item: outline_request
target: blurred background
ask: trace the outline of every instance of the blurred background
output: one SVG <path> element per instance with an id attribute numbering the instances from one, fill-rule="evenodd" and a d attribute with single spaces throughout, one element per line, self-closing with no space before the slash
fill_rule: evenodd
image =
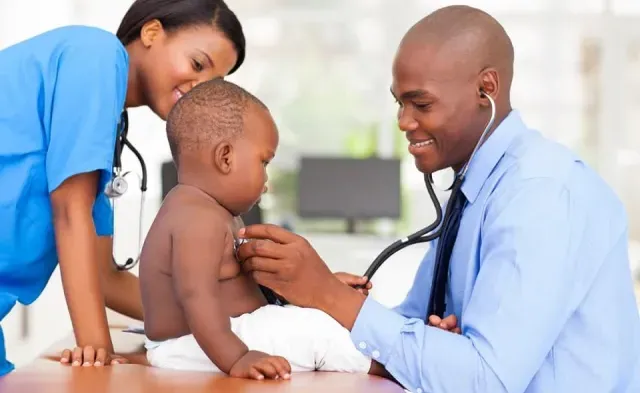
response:
<path id="1" fill-rule="evenodd" d="M 435 9 L 454 2 L 428 0 L 226 0 L 242 21 L 248 43 L 246 63 L 231 79 L 261 98 L 272 111 L 280 130 L 280 147 L 269 169 L 270 193 L 247 219 L 281 224 L 308 236 L 332 269 L 362 274 L 373 259 L 388 243 L 431 222 L 435 216 L 422 180 L 406 150 L 406 141 L 395 125 L 396 106 L 389 92 L 392 58 L 402 35 L 418 20 Z M 479 0 L 455 2 L 479 7 L 493 14 L 504 26 L 514 42 L 516 57 L 512 102 L 528 124 L 578 153 L 608 181 L 628 208 L 630 231 L 630 262 L 637 277 L 640 258 L 640 130 L 640 0 Z M 0 49 L 49 29 L 68 24 L 89 24 L 114 32 L 131 2 L 127 0 L 0 0 Z M 3 323 L 10 359 L 20 366 L 72 330 L 57 270 L 42 296 L 31 307 L 16 307 Z M 164 134 L 164 124 L 145 108 L 130 111 L 130 139 L 145 157 L 149 173 L 149 188 L 144 206 L 143 234 L 148 230 L 166 189 L 171 185 L 170 153 Z M 319 179 L 330 173 L 347 173 L 367 158 L 368 174 L 362 178 L 356 200 L 368 201 L 366 194 L 377 187 L 385 192 L 378 204 L 385 205 L 384 211 L 349 211 L 349 203 L 340 211 L 332 211 L 318 195 L 326 191 Z M 375 275 L 373 296 L 391 307 L 402 300 L 427 246 L 416 246 L 396 255 Z M 115 254 L 120 263 L 138 253 L 138 220 L 140 195 L 134 183 L 128 194 L 117 202 Z M 137 161 L 127 152 L 123 162 L 128 169 L 139 172 Z M 437 179 L 443 190 L 450 174 L 442 173 Z M 121 317 L 110 314 L 113 323 L 129 323 Z M 382 180 L 374 172 L 388 174 Z"/>

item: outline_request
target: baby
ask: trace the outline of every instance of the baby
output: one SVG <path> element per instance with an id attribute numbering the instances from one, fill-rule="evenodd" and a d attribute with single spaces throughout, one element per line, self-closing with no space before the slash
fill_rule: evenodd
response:
<path id="1" fill-rule="evenodd" d="M 167 132 L 172 154 L 178 173 L 178 184 L 167 196 L 147 236 L 141 256 L 140 279 L 144 311 L 147 357 L 152 366 L 164 368 L 223 372 L 237 377 L 254 378 L 289 378 L 291 372 L 319 370 L 386 375 L 383 367 L 354 348 L 349 332 L 328 315 L 319 310 L 269 304 L 263 291 L 241 268 L 235 257 L 234 240 L 236 218 L 251 208 L 266 190 L 266 167 L 275 154 L 278 143 L 278 132 L 270 113 L 263 103 L 239 86 L 221 79 L 198 84 L 173 107 L 167 122 Z"/>

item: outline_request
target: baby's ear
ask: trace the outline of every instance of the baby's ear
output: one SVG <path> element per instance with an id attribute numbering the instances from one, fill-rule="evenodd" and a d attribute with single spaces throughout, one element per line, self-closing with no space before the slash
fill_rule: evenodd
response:
<path id="1" fill-rule="evenodd" d="M 232 145 L 227 141 L 222 141 L 216 145 L 213 151 L 213 161 L 214 167 L 224 174 L 230 173 L 233 165 L 234 165 L 234 150 Z"/>

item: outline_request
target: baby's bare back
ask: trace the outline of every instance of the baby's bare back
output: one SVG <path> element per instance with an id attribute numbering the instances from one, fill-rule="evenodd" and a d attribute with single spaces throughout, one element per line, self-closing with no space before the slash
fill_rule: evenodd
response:
<path id="1" fill-rule="evenodd" d="M 217 220 L 223 224 L 219 228 L 225 228 L 226 233 L 210 233 L 212 239 L 225 236 L 224 249 L 220 251 L 220 261 L 210 261 L 205 255 L 198 265 L 203 267 L 203 272 L 212 270 L 205 268 L 205 264 L 218 263 L 217 276 L 212 276 L 211 281 L 218 281 L 218 299 L 221 303 L 226 315 L 233 317 L 253 311 L 267 303 L 258 286 L 250 277 L 244 274 L 234 255 L 232 231 L 233 216 L 200 190 L 186 186 L 177 186 L 168 194 L 149 231 L 141 254 L 140 271 L 140 282 L 144 313 L 145 333 L 149 339 L 159 341 L 184 336 L 192 333 L 176 288 L 181 277 L 175 274 L 177 264 L 182 262 L 173 254 L 172 243 L 172 234 L 179 229 L 183 235 L 192 228 L 198 228 L 197 220 Z M 194 255 L 198 255 L 197 245 L 188 251 Z M 208 304 L 203 304 L 201 312 L 207 313 Z M 201 233 L 193 233 L 194 236 L 202 237 Z"/>

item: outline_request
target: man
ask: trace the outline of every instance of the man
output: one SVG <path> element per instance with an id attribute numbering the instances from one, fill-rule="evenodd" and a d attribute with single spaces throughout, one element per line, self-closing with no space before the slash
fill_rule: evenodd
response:
<path id="1" fill-rule="evenodd" d="M 490 117 L 489 94 L 496 102 L 496 124 L 471 162 L 458 199 L 464 206 L 455 243 L 447 244 L 451 231 L 445 223 L 445 234 L 431 246 L 417 273 L 413 286 L 404 302 L 393 311 L 336 280 L 306 240 L 273 226 L 252 226 L 239 233 L 252 240 L 239 248 L 240 259 L 260 284 L 268 286 L 294 304 L 322 309 L 351 331 L 352 338 L 361 351 L 382 364 L 394 379 L 413 392 L 518 392 L 537 393 L 560 392 L 640 392 L 640 318 L 635 303 L 627 251 L 627 225 L 623 205 L 598 175 L 569 151 L 528 128 L 509 104 L 514 58 L 512 43 L 500 24 L 484 12 L 463 5 L 440 9 L 414 25 L 403 38 L 394 60 L 392 92 L 399 103 L 398 119 L 418 168 L 424 174 L 450 167 L 459 171 L 468 160 Z M 444 314 L 459 319 L 462 335 L 426 325 L 434 267 L 440 267 L 447 247 L 452 245 Z"/>

